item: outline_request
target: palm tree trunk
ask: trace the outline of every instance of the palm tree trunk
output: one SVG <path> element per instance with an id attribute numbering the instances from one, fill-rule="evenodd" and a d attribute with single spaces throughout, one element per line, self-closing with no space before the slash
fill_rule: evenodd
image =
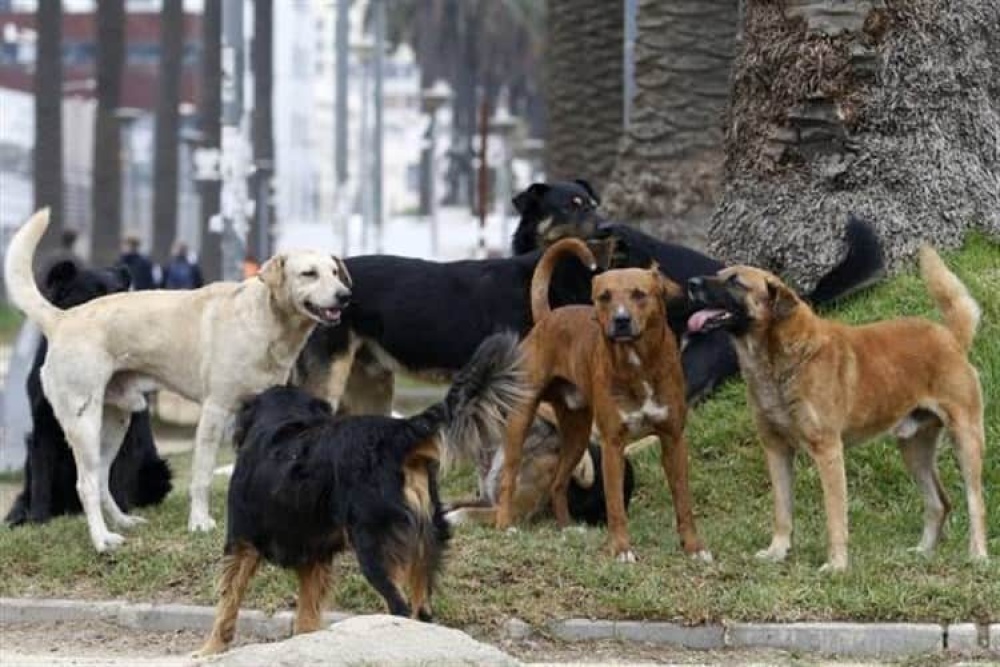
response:
<path id="1" fill-rule="evenodd" d="M 125 53 L 125 0 L 103 0 L 97 4 L 97 52 L 96 56 L 97 100 L 92 201 L 91 261 L 98 266 L 111 264 L 117 257 L 121 226 L 121 157 L 120 127 L 116 112 L 120 103 L 120 92 Z"/>
<path id="2" fill-rule="evenodd" d="M 62 13 L 61 0 L 39 3 L 36 12 L 36 21 L 38 33 L 37 50 L 37 65 L 34 78 L 35 110 L 35 146 L 33 154 L 34 204 L 36 209 L 48 206 L 51 210 L 50 230 L 59 230 L 63 224 L 62 100 L 62 62 L 61 57 Z M 39 255 L 55 246 L 57 235 L 51 232 L 43 240 L 43 250 Z"/>
<path id="3" fill-rule="evenodd" d="M 958 246 L 968 228 L 977 226 L 1000 240 L 1000 106 L 996 103 L 1000 52 L 995 46 L 995 33 L 1000 21 L 1000 5 L 994 0 L 872 0 L 850 2 L 787 0 L 783 3 L 746 0 L 745 44 L 736 60 L 731 108 L 727 125 L 725 190 L 711 226 L 714 249 L 726 259 L 767 266 L 780 271 L 806 291 L 843 254 L 843 223 L 849 212 L 871 219 L 884 238 L 890 265 L 899 266 L 924 240 L 946 247 Z"/>
<path id="4" fill-rule="evenodd" d="M 203 46 L 202 55 L 200 127 L 202 135 L 202 143 L 205 148 L 219 150 L 221 135 L 220 121 L 221 117 L 221 0 L 206 0 L 204 5 L 203 22 Z M 203 181 L 201 185 L 201 238 L 199 262 L 206 282 L 219 280 L 221 276 L 221 234 L 211 231 L 209 227 L 212 217 L 220 213 L 220 181 Z"/>
<path id="5" fill-rule="evenodd" d="M 273 171 L 274 155 L 272 108 L 272 44 L 273 0 L 255 0 L 254 36 L 252 58 L 254 77 L 254 103 L 252 127 L 254 160 L 258 170 L 253 184 L 260 189 L 262 178 L 267 192 L 269 192 L 271 175 Z M 261 220 L 269 221 L 266 226 L 274 225 L 274 217 L 269 195 L 265 195 L 262 201 L 257 201 L 258 206 L 252 219 L 247 246 L 263 262 L 269 252 L 270 229 L 261 230 Z M 265 248 L 258 248 L 258 241 L 263 238 Z"/>
<path id="6" fill-rule="evenodd" d="M 180 85 L 184 35 L 184 21 L 182 0 L 163 0 L 161 13 L 160 84 L 156 116 L 155 137 L 153 215 L 153 238 L 152 255 L 157 261 L 168 258 L 177 233 Z"/>
<path id="7" fill-rule="evenodd" d="M 622 3 L 605 0 L 548 0 L 548 35 L 544 89 L 548 114 L 548 135 L 546 147 L 547 174 L 550 179 L 585 178 L 600 190 L 611 176 L 623 123 L 622 86 L 622 62 L 624 31 Z"/>
<path id="8" fill-rule="evenodd" d="M 701 248 L 706 244 L 707 226 L 720 191 L 723 172 L 723 118 L 729 94 L 731 68 L 735 54 L 738 19 L 738 0 L 640 0 L 638 13 L 635 52 L 635 90 L 629 123 L 621 141 L 614 173 L 604 193 L 604 208 L 614 217 L 638 223 L 658 236 Z"/>

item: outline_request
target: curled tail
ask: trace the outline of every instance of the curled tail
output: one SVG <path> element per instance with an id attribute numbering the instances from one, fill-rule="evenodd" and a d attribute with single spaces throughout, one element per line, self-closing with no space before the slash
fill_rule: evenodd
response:
<path id="1" fill-rule="evenodd" d="M 412 426 L 428 435 L 440 431 L 443 435 L 441 459 L 444 466 L 453 458 L 474 459 L 485 446 L 502 440 L 504 436 L 504 422 L 510 412 L 527 398 L 521 367 L 522 359 L 515 333 L 493 334 L 481 344 L 471 359 L 458 374 L 444 399 L 409 420 Z"/>
<path id="2" fill-rule="evenodd" d="M 565 238 L 556 242 L 545 251 L 534 271 L 531 283 L 531 305 L 533 321 L 537 323 L 551 312 L 549 301 L 549 287 L 554 269 L 564 254 L 573 254 L 586 266 L 592 271 L 596 270 L 597 262 L 590 248 L 581 240 L 574 238 Z"/>
<path id="3" fill-rule="evenodd" d="M 881 242 L 870 223 L 853 215 L 849 216 L 845 231 L 847 251 L 844 259 L 821 278 L 814 289 L 808 296 L 808 300 L 814 305 L 824 304 L 842 298 L 878 281 L 884 276 L 885 270 L 884 254 Z"/>
<path id="4" fill-rule="evenodd" d="M 11 301 L 42 329 L 43 333 L 48 337 L 61 311 L 47 300 L 39 290 L 34 278 L 33 261 L 36 249 L 49 224 L 49 209 L 45 208 L 36 212 L 15 234 L 8 247 L 5 259 L 4 277 Z"/>
<path id="5" fill-rule="evenodd" d="M 936 251 L 930 245 L 923 245 L 920 250 L 920 268 L 923 280 L 943 317 L 945 326 L 950 330 L 965 352 L 969 352 L 980 320 L 981 310 L 964 285 L 946 266 Z"/>

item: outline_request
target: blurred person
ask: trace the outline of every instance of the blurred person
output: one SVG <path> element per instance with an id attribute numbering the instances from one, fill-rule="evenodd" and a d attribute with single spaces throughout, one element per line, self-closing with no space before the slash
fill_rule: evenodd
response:
<path id="1" fill-rule="evenodd" d="M 58 247 L 53 249 L 40 260 L 37 276 L 40 282 L 44 282 L 44 277 L 48 275 L 51 269 L 61 263 L 68 261 L 72 263 L 76 269 L 85 268 L 86 262 L 75 252 L 75 246 L 78 239 L 78 233 L 76 229 L 67 227 L 61 233 Z"/>
<path id="2" fill-rule="evenodd" d="M 119 261 L 127 267 L 131 273 L 133 289 L 138 290 L 154 289 L 158 282 L 156 274 L 158 269 L 149 258 L 140 251 L 141 243 L 138 237 L 131 235 L 124 240 Z"/>
<path id="3" fill-rule="evenodd" d="M 168 263 L 164 266 L 161 287 L 168 289 L 194 289 L 203 286 L 203 281 L 200 269 L 197 264 L 191 260 L 187 244 L 181 240 L 175 243 L 172 255 Z"/>
<path id="4" fill-rule="evenodd" d="M 242 265 L 243 277 L 244 279 L 251 278 L 257 275 L 261 266 L 253 254 L 248 252 L 245 256 Z"/>

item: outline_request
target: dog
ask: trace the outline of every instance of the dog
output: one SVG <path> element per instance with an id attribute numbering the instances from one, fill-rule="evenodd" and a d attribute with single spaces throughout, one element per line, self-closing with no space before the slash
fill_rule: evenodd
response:
<path id="1" fill-rule="evenodd" d="M 555 415 L 548 404 L 542 403 L 526 435 L 513 504 L 515 521 L 530 521 L 542 515 L 551 505 L 549 494 L 560 457 L 562 446 Z M 501 441 L 482 442 L 480 451 L 472 453 L 479 482 L 478 499 L 449 502 L 446 518 L 452 526 L 471 524 L 494 526 L 496 521 L 496 506 L 499 497 L 500 475 L 504 461 L 504 449 Z M 569 514 L 574 521 L 596 526 L 608 523 L 601 467 L 601 452 L 598 439 L 592 437 L 588 448 L 572 472 L 567 489 Z M 624 503 L 627 512 L 633 494 L 635 483 L 634 466 L 626 457 L 624 475 Z M 626 455 L 633 454 L 644 442 L 626 447 Z M 452 453 L 455 459 L 463 453 Z"/>
<path id="2" fill-rule="evenodd" d="M 44 523 L 55 516 L 80 513 L 82 509 L 75 488 L 76 468 L 64 434 L 41 387 L 40 370 L 46 357 L 47 341 L 41 338 L 26 385 L 34 430 L 25 437 L 27 455 L 24 470 L 24 487 L 4 520 L 10 525 L 17 526 L 26 523 Z M 171 472 L 167 463 L 158 456 L 153 438 L 149 413 L 145 410 L 134 415 L 120 450 L 111 467 L 109 483 L 111 493 L 123 510 L 159 504 L 171 489 Z M 53 265 L 43 277 L 46 298 L 60 308 L 70 308 L 107 294 L 128 291 L 132 278 L 125 267 L 92 270 L 79 267 L 72 261 L 63 260 Z"/>
<path id="3" fill-rule="evenodd" d="M 933 249 L 925 245 L 919 254 L 923 281 L 944 318 L 944 326 L 921 318 L 898 319 L 852 327 L 818 317 L 806 303 L 772 274 L 752 267 L 730 267 L 713 276 L 692 278 L 688 285 L 691 300 L 698 308 L 688 323 L 694 331 L 721 330 L 732 337 L 747 386 L 747 395 L 765 453 L 774 495 L 774 528 L 771 546 L 757 554 L 760 558 L 783 562 L 791 546 L 794 460 L 796 451 L 803 448 L 816 463 L 822 484 L 828 535 L 828 557 L 823 570 L 845 570 L 848 566 L 848 532 L 844 448 L 887 432 L 897 437 L 904 462 L 923 496 L 925 509 L 923 535 L 915 550 L 929 554 L 935 547 L 950 506 L 936 472 L 936 445 L 943 430 L 950 431 L 965 483 L 970 520 L 970 556 L 978 561 L 987 559 L 985 519 L 981 474 L 984 447 L 983 400 L 977 372 L 967 359 L 980 316 L 979 308 L 966 289 Z"/>
<path id="4" fill-rule="evenodd" d="M 209 512 L 209 487 L 218 447 L 242 397 L 286 381 L 294 362 L 315 325 L 336 325 L 350 294 L 350 277 L 342 262 L 327 254 L 309 251 L 286 252 L 267 260 L 258 277 L 238 283 L 218 283 L 194 290 L 143 291 L 108 295 L 64 311 L 48 302 L 39 291 L 31 270 L 33 254 L 50 221 L 47 208 L 36 213 L 14 234 L 6 255 L 5 278 L 12 301 L 35 322 L 49 340 L 46 360 L 41 370 L 41 384 L 71 447 L 77 467 L 77 488 L 95 550 L 102 552 L 122 544 L 125 538 L 107 528 L 101 506 L 115 525 L 128 529 L 145 520 L 123 512 L 109 491 L 109 470 L 134 414 L 147 408 L 144 393 L 163 386 L 202 404 L 192 465 L 189 530 L 209 530 L 216 525 Z"/>
<path id="5" fill-rule="evenodd" d="M 663 242 L 628 225 L 610 221 L 596 213 L 600 203 L 598 195 L 586 181 L 576 180 L 576 193 L 567 200 L 565 188 L 543 183 L 533 184 L 514 198 L 513 203 L 521 217 L 511 243 L 515 255 L 535 252 L 564 237 L 610 241 L 613 249 L 612 268 L 646 268 L 655 261 L 667 278 L 682 286 L 692 277 L 716 273 L 725 267 L 724 263 L 685 246 Z M 735 352 L 726 335 L 718 330 L 697 335 L 687 331 L 686 322 L 693 310 L 683 299 L 672 302 L 668 315 L 671 328 L 678 337 L 683 337 L 682 356 L 689 405 L 702 400 L 724 381 L 738 373 L 739 367 Z M 846 226 L 846 253 L 843 260 L 820 279 L 814 290 L 806 297 L 811 304 L 822 305 L 843 298 L 879 280 L 886 270 L 881 244 L 870 224 L 851 215 Z M 555 215 L 551 212 L 566 204 L 575 207 L 576 215 Z"/>
<path id="6" fill-rule="evenodd" d="M 332 556 L 350 546 L 358 558 L 363 575 L 383 598 L 391 614 L 431 621 L 431 594 L 449 535 L 438 494 L 437 471 L 442 454 L 439 440 L 494 438 L 501 432 L 501 420 L 524 397 L 516 335 L 498 334 L 485 340 L 461 372 L 443 401 L 408 419 L 374 416 L 335 417 L 330 405 L 299 388 L 275 387 L 248 401 L 239 413 L 235 438 L 238 454 L 230 487 L 224 564 L 218 587 L 221 594 L 213 629 L 200 655 L 220 652 L 231 642 L 241 599 L 261 559 L 296 570 L 300 586 L 294 630 L 296 634 L 319 629 L 322 604 L 330 582 Z M 402 595 L 409 588 L 409 600 Z"/>
<path id="7" fill-rule="evenodd" d="M 569 475 L 586 449 L 593 423 L 601 435 L 603 477 L 612 552 L 619 562 L 636 562 L 629 538 L 623 496 L 623 466 L 626 441 L 655 433 L 661 441 L 662 463 L 671 491 L 683 550 L 706 560 L 711 558 L 697 533 L 688 483 L 688 457 L 683 432 L 686 414 L 685 389 L 677 344 L 666 323 L 665 300 L 680 294 L 680 288 L 664 278 L 659 269 L 618 269 L 595 276 L 591 293 L 596 306 L 566 306 L 551 311 L 547 298 L 552 269 L 562 253 L 573 253 L 583 264 L 596 265 L 592 253 L 582 241 L 570 237 L 551 245 L 539 265 L 532 282 L 532 311 L 536 324 L 522 343 L 530 392 L 528 401 L 508 421 L 496 524 L 500 530 L 510 527 L 513 517 L 513 503 L 525 434 L 542 399 L 552 404 L 562 439 L 561 454 L 551 489 L 553 512 L 560 526 L 569 524 L 566 491 Z"/>

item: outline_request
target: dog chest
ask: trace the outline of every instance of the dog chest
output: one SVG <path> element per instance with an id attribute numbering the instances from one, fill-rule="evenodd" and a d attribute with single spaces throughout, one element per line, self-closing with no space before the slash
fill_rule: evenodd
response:
<path id="1" fill-rule="evenodd" d="M 630 436 L 637 436 L 645 434 L 669 418 L 669 410 L 667 406 L 659 402 L 652 384 L 648 381 L 644 381 L 637 386 L 619 389 L 613 393 L 622 423 Z"/>

